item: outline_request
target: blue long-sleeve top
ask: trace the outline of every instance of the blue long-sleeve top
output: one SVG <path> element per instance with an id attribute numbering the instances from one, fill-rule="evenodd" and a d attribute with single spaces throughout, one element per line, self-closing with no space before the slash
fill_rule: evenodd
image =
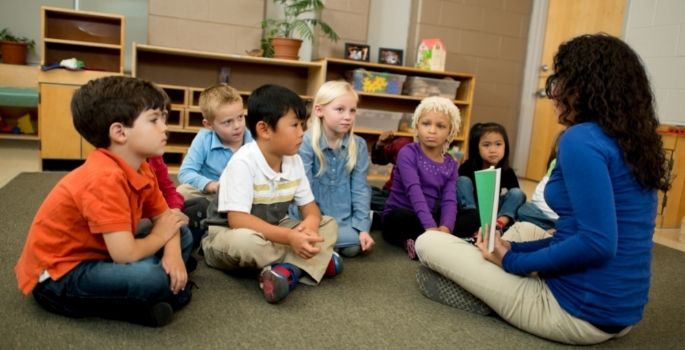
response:
<path id="1" fill-rule="evenodd" d="M 214 131 L 210 129 L 204 128 L 197 133 L 190 146 L 183 160 L 178 175 L 179 182 L 183 184 L 188 184 L 202 192 L 207 184 L 212 181 L 218 181 L 224 169 L 235 152 L 229 147 L 225 146 Z M 253 141 L 250 131 L 246 129 L 244 135 L 243 144 Z"/>
<path id="2" fill-rule="evenodd" d="M 307 131 L 299 150 L 299 154 L 302 159 L 307 177 L 311 186 L 316 202 L 319 206 L 322 213 L 335 218 L 339 227 L 352 227 L 358 232 L 368 232 L 371 226 L 370 211 L 371 190 L 367 182 L 367 177 L 369 165 L 369 156 L 366 143 L 363 138 L 355 135 L 344 137 L 340 146 L 336 150 L 330 147 L 322 135 L 319 144 L 325 160 L 325 170 L 319 177 L 317 175 L 322 165 L 314 154 L 311 144 L 312 140 L 311 131 Z M 356 164 L 350 173 L 346 168 L 348 157 L 348 150 L 349 142 L 356 142 Z"/>
<path id="3" fill-rule="evenodd" d="M 502 260 L 505 271 L 521 275 L 537 271 L 547 284 L 562 308 L 574 316 L 596 325 L 609 326 L 626 326 L 636 324 L 641 318 L 648 296 L 650 281 L 652 238 L 655 225 L 657 202 L 656 191 L 643 188 L 637 181 L 624 159 L 618 144 L 595 123 L 582 123 L 569 128 L 560 139 L 557 166 L 553 171 L 545 190 L 545 200 L 559 216 L 554 236 L 545 240 L 523 243 L 512 243 L 512 248 Z"/>

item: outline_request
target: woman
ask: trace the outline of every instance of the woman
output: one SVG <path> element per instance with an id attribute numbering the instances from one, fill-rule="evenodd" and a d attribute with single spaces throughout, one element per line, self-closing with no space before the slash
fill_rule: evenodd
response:
<path id="1" fill-rule="evenodd" d="M 658 121 L 655 115 L 653 97 L 644 67 L 638 55 L 620 39 L 603 34 L 579 36 L 561 45 L 554 59 L 554 73 L 547 79 L 546 92 L 554 102 L 560 123 L 569 127 L 560 140 L 557 162 L 545 190 L 545 198 L 551 208 L 559 214 L 555 234 L 552 238 L 533 224 L 519 223 L 506 232 L 504 240 L 497 238 L 494 252 L 488 252 L 481 238 L 474 247 L 452 236 L 431 232 L 422 235 L 416 243 L 416 249 L 422 264 L 438 273 L 423 268 L 419 273 L 432 276 L 434 282 L 443 276 L 457 283 L 452 285 L 454 293 L 473 294 L 512 325 L 541 337 L 569 344 L 595 344 L 626 334 L 642 317 L 649 290 L 652 240 L 657 204 L 657 190 L 667 190 L 669 186 L 661 140 L 656 131 Z M 422 287 L 428 296 L 437 296 L 431 289 L 436 283 L 423 283 Z"/>

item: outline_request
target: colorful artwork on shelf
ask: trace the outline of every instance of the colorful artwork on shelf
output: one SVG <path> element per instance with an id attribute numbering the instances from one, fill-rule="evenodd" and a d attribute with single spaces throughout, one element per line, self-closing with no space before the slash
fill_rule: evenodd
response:
<path id="1" fill-rule="evenodd" d="M 445 71 L 446 49 L 441 39 L 435 38 L 432 39 L 423 39 L 420 43 L 418 47 L 417 57 L 415 66 L 420 69 L 432 71 Z"/>

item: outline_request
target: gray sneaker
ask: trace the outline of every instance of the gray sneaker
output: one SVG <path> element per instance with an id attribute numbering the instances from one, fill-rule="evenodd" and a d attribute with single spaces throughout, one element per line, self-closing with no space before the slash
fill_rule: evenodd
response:
<path id="1" fill-rule="evenodd" d="M 454 282 L 427 267 L 420 265 L 416 277 L 420 290 L 426 297 L 430 299 L 452 307 L 482 315 L 489 315 L 494 311 L 487 305 Z"/>

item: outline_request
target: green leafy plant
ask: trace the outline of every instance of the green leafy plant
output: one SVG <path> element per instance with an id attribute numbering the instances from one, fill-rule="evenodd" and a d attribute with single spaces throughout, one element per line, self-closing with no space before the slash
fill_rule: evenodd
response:
<path id="1" fill-rule="evenodd" d="M 264 35 L 262 39 L 261 44 L 265 57 L 273 57 L 273 48 L 271 45 L 271 38 L 277 37 L 294 38 L 298 38 L 304 40 L 312 40 L 314 36 L 314 28 L 318 26 L 326 37 L 334 41 L 338 41 L 339 37 L 332 27 L 323 21 L 317 18 L 318 13 L 325 7 L 322 0 L 273 0 L 282 10 L 283 17 L 278 19 L 269 18 L 262 21 L 261 25 L 264 30 Z"/>
<path id="2" fill-rule="evenodd" d="M 5 28 L 0 31 L 0 41 L 7 41 L 12 42 L 23 43 L 27 44 L 27 48 L 32 52 L 35 48 L 35 41 L 26 37 L 19 36 L 13 35 L 9 29 Z"/>

